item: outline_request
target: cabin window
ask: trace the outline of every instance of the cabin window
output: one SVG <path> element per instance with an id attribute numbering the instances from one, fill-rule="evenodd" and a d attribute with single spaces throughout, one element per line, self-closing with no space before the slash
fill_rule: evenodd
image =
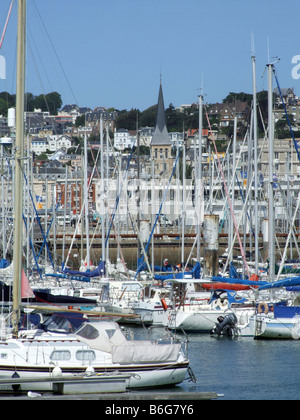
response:
<path id="1" fill-rule="evenodd" d="M 99 331 L 95 328 L 92 326 L 88 324 L 85 324 L 83 328 L 77 331 L 77 334 L 82 337 L 88 339 L 94 339 L 98 338 L 99 334 Z"/>
<path id="2" fill-rule="evenodd" d="M 1 353 L 0 356 L 1 359 L 7 359 L 7 353 Z"/>
<path id="3" fill-rule="evenodd" d="M 71 355 L 70 351 L 66 350 L 54 350 L 51 355 L 50 358 L 51 361 L 60 361 L 65 360 L 63 361 L 70 360 L 71 356 Z"/>
<path id="4" fill-rule="evenodd" d="M 91 350 L 78 350 L 76 353 L 76 359 L 81 361 L 90 362 L 95 360 L 96 358 L 95 352 Z"/>

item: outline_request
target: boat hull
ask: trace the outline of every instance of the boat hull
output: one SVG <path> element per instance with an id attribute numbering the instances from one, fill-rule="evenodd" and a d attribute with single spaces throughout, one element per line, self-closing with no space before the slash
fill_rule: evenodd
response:
<path id="1" fill-rule="evenodd" d="M 120 375 L 127 375 L 130 377 L 126 381 L 126 389 L 142 389 L 171 386 L 181 383 L 185 379 L 188 368 L 188 362 L 166 364 L 149 366 L 120 366 L 117 370 Z M 0 366 L 0 392 L 13 390 L 22 391 L 37 391 L 52 392 L 58 390 L 58 385 L 52 384 L 52 381 L 43 381 L 44 377 L 53 378 L 53 374 L 49 372 L 49 367 L 41 368 L 40 366 L 36 368 L 32 366 L 20 366 L 10 367 Z M 114 392 L 124 392 L 124 382 L 121 378 L 117 379 L 113 377 L 110 379 L 106 377 L 106 382 L 102 381 L 102 384 L 98 379 L 98 383 L 86 382 L 79 387 L 77 383 L 69 384 L 64 386 L 69 393 Z M 96 375 L 113 375 L 116 371 L 116 367 L 103 366 L 94 368 Z M 79 368 L 67 368 L 62 370 L 64 376 L 75 375 L 82 375 L 84 372 Z M 9 381 L 18 374 L 21 383 L 17 384 L 1 385 L 1 381 Z M 35 379 L 35 382 L 26 382 L 26 379 Z"/>
<path id="2" fill-rule="evenodd" d="M 255 337 L 257 339 L 300 339 L 300 324 L 298 318 L 269 318 L 265 317 L 263 318 L 257 318 L 256 322 Z"/>
<path id="3" fill-rule="evenodd" d="M 218 317 L 227 315 L 227 314 L 233 312 L 226 310 L 203 310 L 192 312 L 177 311 L 176 313 L 171 313 L 168 320 L 167 327 L 172 330 L 181 329 L 185 331 L 196 332 L 201 332 L 206 333 L 211 332 L 214 327 L 218 324 Z"/>

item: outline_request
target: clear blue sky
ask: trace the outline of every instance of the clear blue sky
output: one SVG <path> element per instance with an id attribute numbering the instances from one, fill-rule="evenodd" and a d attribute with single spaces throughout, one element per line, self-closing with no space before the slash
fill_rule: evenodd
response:
<path id="1" fill-rule="evenodd" d="M 252 93 L 251 38 L 253 33 L 257 68 L 257 90 L 267 89 L 267 76 L 264 70 L 268 60 L 268 39 L 271 60 L 276 56 L 281 58 L 276 67 L 281 87 L 294 87 L 296 94 L 300 95 L 300 80 L 292 78 L 292 57 L 300 55 L 299 28 L 300 4 L 299 0 L 187 0 L 28 0 L 27 69 L 26 90 L 36 95 L 57 90 L 62 96 L 64 105 L 72 103 L 93 108 L 97 106 L 113 107 L 120 109 L 138 108 L 142 111 L 157 102 L 160 74 L 162 78 L 165 106 L 194 103 L 197 99 L 203 82 L 205 101 L 211 103 L 221 101 L 231 91 Z M 7 79 L 0 81 L 0 91 L 15 92 L 15 71 L 17 0 L 14 5 L 7 32 L 0 54 L 7 59 Z M 1 0 L 0 13 L 0 30 L 1 34 L 11 0 Z"/>

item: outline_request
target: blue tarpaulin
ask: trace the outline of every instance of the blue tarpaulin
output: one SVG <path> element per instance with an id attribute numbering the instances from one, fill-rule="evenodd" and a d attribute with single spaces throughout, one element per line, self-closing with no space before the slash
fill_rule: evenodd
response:
<path id="1" fill-rule="evenodd" d="M 265 282 L 266 284 L 259 287 L 259 290 L 263 290 L 272 288 L 287 287 L 296 286 L 300 286 L 300 276 L 296 277 L 287 278 L 283 280 L 272 282 Z"/>
<path id="2" fill-rule="evenodd" d="M 90 278 L 94 277 L 101 276 L 105 275 L 105 263 L 104 261 L 100 261 L 98 266 L 95 270 L 89 271 L 91 270 L 88 270 L 84 272 L 73 270 L 69 270 L 68 268 L 64 267 L 63 268 L 63 273 L 66 274 L 78 276 L 81 276 Z"/>

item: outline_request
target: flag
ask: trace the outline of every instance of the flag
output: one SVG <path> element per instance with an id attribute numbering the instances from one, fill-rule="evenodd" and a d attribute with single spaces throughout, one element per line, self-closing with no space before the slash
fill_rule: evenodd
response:
<path id="1" fill-rule="evenodd" d="M 34 294 L 32 290 L 27 277 L 22 267 L 22 275 L 21 292 L 21 298 L 27 298 L 34 297 Z"/>
<path id="2" fill-rule="evenodd" d="M 36 207 L 39 211 L 40 210 L 43 208 L 42 200 L 43 201 L 42 197 L 37 195 L 36 196 Z"/>

